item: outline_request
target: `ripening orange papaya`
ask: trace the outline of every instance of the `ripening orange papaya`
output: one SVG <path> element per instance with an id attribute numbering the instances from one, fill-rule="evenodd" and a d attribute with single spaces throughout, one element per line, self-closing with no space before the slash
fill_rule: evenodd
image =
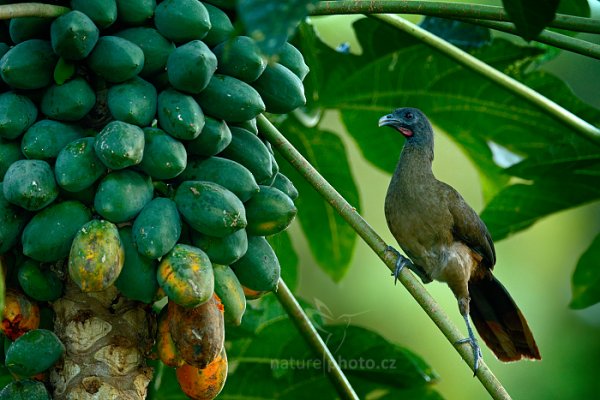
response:
<path id="1" fill-rule="evenodd" d="M 225 349 L 223 348 L 220 354 L 212 362 L 202 369 L 186 364 L 176 369 L 176 376 L 182 390 L 187 396 L 193 400 L 210 400 L 215 398 L 220 392 L 224 386 L 227 376 L 228 364 Z"/>

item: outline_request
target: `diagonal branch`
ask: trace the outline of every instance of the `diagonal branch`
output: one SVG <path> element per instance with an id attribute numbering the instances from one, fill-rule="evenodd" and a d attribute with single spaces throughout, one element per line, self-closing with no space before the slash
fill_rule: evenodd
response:
<path id="1" fill-rule="evenodd" d="M 316 351 L 323 359 L 327 373 L 338 393 L 344 399 L 358 400 L 359 398 L 333 356 L 294 296 L 283 280 L 280 278 L 276 294 L 277 298 L 312 349 Z"/>
<path id="2" fill-rule="evenodd" d="M 262 114 L 257 119 L 259 129 L 261 133 L 278 151 L 321 195 L 355 230 L 361 237 L 376 253 L 391 271 L 395 269 L 396 258 L 395 254 L 387 250 L 388 246 L 383 240 L 373 229 L 356 211 L 314 168 Z M 408 268 L 404 268 L 399 277 L 400 281 L 416 300 L 453 346 L 458 341 L 464 337 L 427 291 L 408 270 Z M 511 399 L 502 385 L 483 361 L 481 361 L 476 376 L 494 399 Z M 474 361 L 470 345 L 456 347 L 458 352 L 471 369 Z"/>
<path id="3" fill-rule="evenodd" d="M 378 1 L 355 0 L 353 1 L 320 1 L 312 11 L 311 15 L 372 14 L 390 13 L 395 14 L 416 14 L 458 19 L 473 18 L 496 21 L 512 21 L 502 7 L 476 4 L 429 1 L 406 1 L 402 0 Z M 600 33 L 600 24 L 597 19 L 587 18 L 564 14 L 556 14 L 555 20 L 550 23 L 551 27 L 580 32 Z"/>

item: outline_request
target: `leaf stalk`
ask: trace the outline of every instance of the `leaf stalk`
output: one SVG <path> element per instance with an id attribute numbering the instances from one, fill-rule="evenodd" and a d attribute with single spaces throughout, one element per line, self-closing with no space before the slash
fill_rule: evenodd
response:
<path id="1" fill-rule="evenodd" d="M 358 400 L 359 398 L 348 380 L 324 342 L 292 293 L 283 280 L 280 277 L 276 294 L 279 301 L 312 349 L 323 359 L 327 374 L 341 398 L 346 399 Z"/>

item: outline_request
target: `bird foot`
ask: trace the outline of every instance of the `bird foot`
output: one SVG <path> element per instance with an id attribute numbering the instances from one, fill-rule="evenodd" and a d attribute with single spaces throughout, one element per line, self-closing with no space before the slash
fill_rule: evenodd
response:
<path id="1" fill-rule="evenodd" d="M 398 278 L 402 270 L 408 263 L 408 259 L 402 255 L 395 249 L 392 246 L 388 246 L 386 250 L 391 252 L 395 254 L 397 257 L 397 259 L 394 271 L 391 276 L 394 276 L 394 284 L 396 284 L 398 280 Z"/>
<path id="2" fill-rule="evenodd" d="M 474 363 L 473 368 L 474 376 L 476 375 L 479 367 L 479 362 L 481 358 L 482 360 L 482 355 L 480 347 L 477 340 L 474 335 L 469 321 L 468 316 L 465 315 L 464 318 L 467 325 L 468 337 L 457 341 L 454 343 L 457 345 L 468 343 L 472 348 Z"/>

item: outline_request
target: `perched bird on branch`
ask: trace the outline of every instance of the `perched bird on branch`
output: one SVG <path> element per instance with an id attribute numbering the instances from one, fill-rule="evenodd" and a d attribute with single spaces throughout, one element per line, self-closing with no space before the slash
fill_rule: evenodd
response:
<path id="1" fill-rule="evenodd" d="M 481 356 L 479 346 L 470 325 L 469 314 L 479 334 L 488 346 L 501 361 L 515 361 L 523 358 L 541 359 L 536 343 L 525 319 L 515 302 L 504 287 L 492 274 L 496 258 L 493 241 L 487 228 L 478 215 L 455 189 L 435 178 L 432 171 L 432 163 L 434 156 L 434 136 L 430 122 L 420 110 L 413 108 L 401 108 L 379 119 L 379 126 L 388 126 L 400 132 L 406 139 L 385 199 L 385 215 L 390 230 L 400 246 L 413 263 L 399 255 L 394 274 L 396 280 L 403 267 L 408 267 L 426 283 L 436 280 L 446 282 L 457 299 L 460 312 L 467 325 L 468 337 L 458 343 L 469 343 L 473 349 L 475 373 Z"/>

